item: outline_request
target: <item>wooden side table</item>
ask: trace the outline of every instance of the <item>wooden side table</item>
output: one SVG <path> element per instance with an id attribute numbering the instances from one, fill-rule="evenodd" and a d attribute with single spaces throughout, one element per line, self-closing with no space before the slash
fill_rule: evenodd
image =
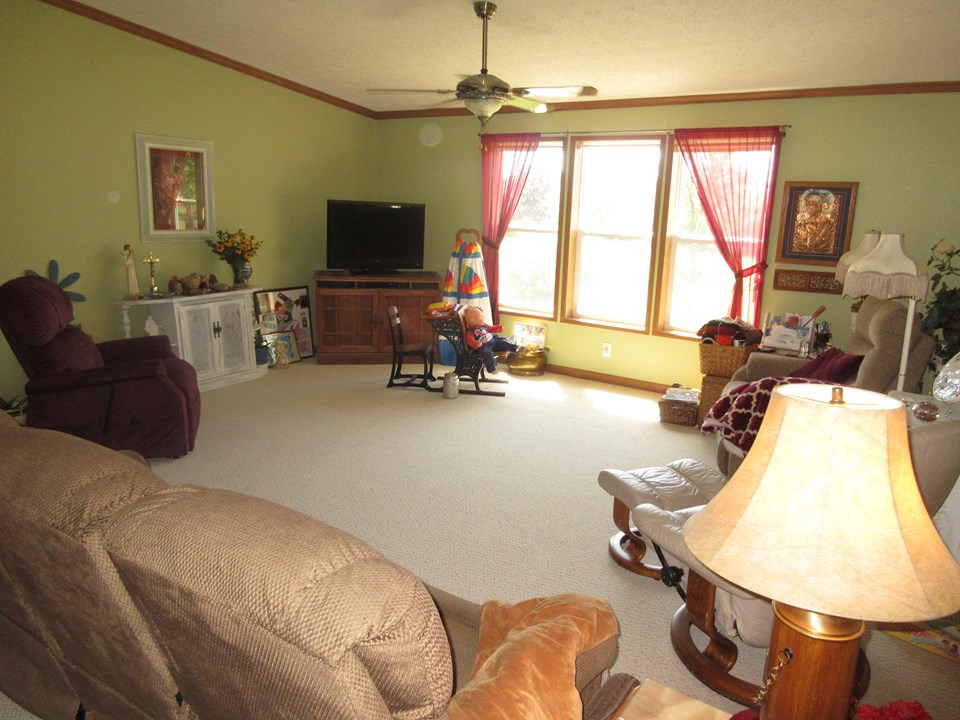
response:
<path id="1" fill-rule="evenodd" d="M 731 714 L 721 711 L 648 679 L 630 694 L 613 715 L 612 720 L 730 720 Z"/>

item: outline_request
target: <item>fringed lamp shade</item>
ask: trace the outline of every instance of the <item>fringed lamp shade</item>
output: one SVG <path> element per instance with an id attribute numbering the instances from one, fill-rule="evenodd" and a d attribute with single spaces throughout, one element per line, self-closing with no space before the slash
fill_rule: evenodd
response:
<path id="1" fill-rule="evenodd" d="M 903 233 L 885 233 L 880 234 L 879 242 L 873 250 L 851 264 L 845 275 L 843 289 L 843 294 L 853 297 L 861 297 L 867 295 L 883 299 L 894 298 L 906 298 L 921 301 L 927 297 L 928 281 L 924 268 L 909 257 L 903 247 Z"/>
<path id="2" fill-rule="evenodd" d="M 862 297 L 868 295 L 882 299 L 907 298 L 909 302 L 896 390 L 903 391 L 917 303 L 925 299 L 928 291 L 928 280 L 924 268 L 909 257 L 903 247 L 903 234 L 883 232 L 873 250 L 853 262 L 846 271 L 843 283 L 843 294 L 852 297 Z M 841 272 L 838 265 L 837 276 Z"/>
<path id="3" fill-rule="evenodd" d="M 876 247 L 879 241 L 880 233 L 876 231 L 871 231 L 864 234 L 862 241 L 856 248 L 845 253 L 840 258 L 835 273 L 835 279 L 840 282 L 844 281 L 849 268 L 860 259 L 864 257 Z"/>
<path id="4" fill-rule="evenodd" d="M 684 540 L 694 554 L 712 571 L 753 592 L 791 606 L 840 617 L 874 621 L 919 621 L 948 615 L 960 609 L 960 568 L 944 545 L 923 505 L 911 464 L 904 406 L 890 397 L 862 390 L 810 384 L 783 386 L 775 390 L 756 441 L 739 470 L 722 491 L 684 526 Z M 840 389 L 841 403 L 830 394 Z"/>

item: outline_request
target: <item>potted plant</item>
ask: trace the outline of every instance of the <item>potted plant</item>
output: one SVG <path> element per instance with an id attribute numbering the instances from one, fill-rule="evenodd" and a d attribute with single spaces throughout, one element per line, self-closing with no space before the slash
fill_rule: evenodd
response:
<path id="1" fill-rule="evenodd" d="M 936 343 L 929 367 L 934 371 L 938 371 L 941 366 L 960 351 L 960 279 L 960 250 L 951 243 L 942 240 L 931 248 L 931 255 L 927 262 L 930 271 L 931 289 L 922 318 L 921 327 L 923 331 L 934 338 Z"/>
<path id="2" fill-rule="evenodd" d="M 260 329 L 255 329 L 254 340 L 256 360 L 257 365 L 261 365 L 268 364 L 270 359 L 270 352 L 268 344 L 264 338 Z"/>

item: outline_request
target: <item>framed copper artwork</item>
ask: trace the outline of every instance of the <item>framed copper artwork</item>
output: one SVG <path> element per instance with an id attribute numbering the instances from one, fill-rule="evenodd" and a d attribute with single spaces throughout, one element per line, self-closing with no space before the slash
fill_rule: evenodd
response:
<path id="1" fill-rule="evenodd" d="M 780 263 L 790 263 L 810 265 L 836 265 L 841 255 L 849 249 L 858 188 L 858 182 L 785 182 L 784 188 L 779 240 L 776 260 Z"/>

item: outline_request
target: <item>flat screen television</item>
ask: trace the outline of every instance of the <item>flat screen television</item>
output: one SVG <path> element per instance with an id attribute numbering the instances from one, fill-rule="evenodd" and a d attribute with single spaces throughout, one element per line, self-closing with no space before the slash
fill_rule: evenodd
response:
<path id="1" fill-rule="evenodd" d="M 362 201 L 327 200 L 327 269 L 344 269 L 356 274 L 383 272 L 393 272 L 406 269 L 422 269 L 424 261 L 425 208 L 424 204 Z"/>

